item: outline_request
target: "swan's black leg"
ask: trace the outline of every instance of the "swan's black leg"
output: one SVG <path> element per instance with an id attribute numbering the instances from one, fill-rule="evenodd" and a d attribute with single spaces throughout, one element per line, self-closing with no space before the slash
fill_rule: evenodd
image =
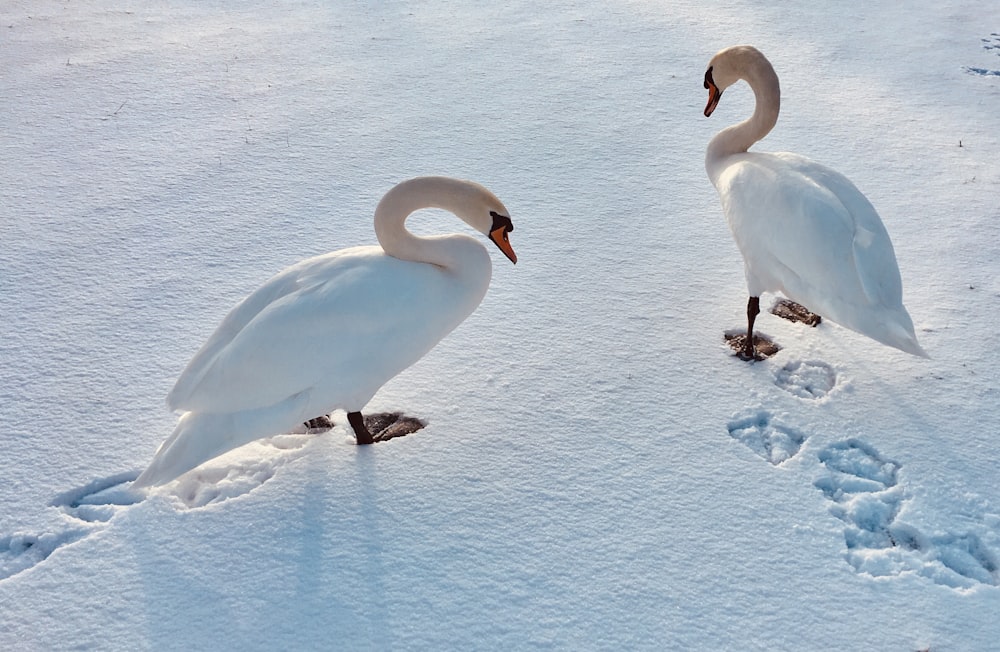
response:
<path id="1" fill-rule="evenodd" d="M 348 412 L 348 420 L 355 434 L 358 445 L 372 444 L 374 441 L 373 437 L 365 425 L 361 412 Z"/>
<path id="2" fill-rule="evenodd" d="M 759 304 L 759 297 L 750 296 L 748 301 L 747 308 L 748 326 L 746 340 L 742 351 L 740 355 L 741 359 L 749 361 L 757 359 L 753 341 L 753 328 L 756 316 L 760 313 Z"/>

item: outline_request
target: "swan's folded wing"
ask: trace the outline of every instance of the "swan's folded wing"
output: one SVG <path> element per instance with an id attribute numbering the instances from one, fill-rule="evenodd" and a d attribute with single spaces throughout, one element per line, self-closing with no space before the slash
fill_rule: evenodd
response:
<path id="1" fill-rule="evenodd" d="M 898 272 L 887 234 L 871 204 L 846 178 L 830 169 L 794 154 L 750 154 L 723 178 L 728 187 L 727 217 L 750 268 L 757 264 L 759 274 L 772 276 L 766 289 L 778 289 L 821 314 L 835 304 L 879 303 L 899 290 Z"/>
<path id="2" fill-rule="evenodd" d="M 244 299 L 228 313 L 220 324 L 191 360 L 178 378 L 167 397 L 168 407 L 173 410 L 195 410 L 194 393 L 219 356 L 243 331 L 247 326 L 262 313 L 285 297 L 299 291 L 315 277 L 318 271 L 336 263 L 336 256 L 324 255 L 305 260 L 284 270 L 273 277 Z M 363 250 L 372 248 L 357 248 Z"/>
<path id="3" fill-rule="evenodd" d="M 808 172 L 814 180 L 829 189 L 837 198 L 853 220 L 854 234 L 852 251 L 859 280 L 866 295 L 871 303 L 888 307 L 900 306 L 902 302 L 902 283 L 891 239 L 877 211 L 867 198 L 848 178 L 832 169 L 813 163 Z"/>
<path id="4" fill-rule="evenodd" d="M 182 408 L 206 412 L 235 412 L 276 404 L 300 392 L 315 390 L 314 394 L 338 400 L 367 400 L 384 382 L 425 354 L 454 324 L 446 327 L 437 322 L 450 318 L 445 309 L 448 286 L 441 283 L 445 275 L 436 266 L 410 263 L 387 256 L 378 247 L 373 255 L 345 255 L 341 252 L 297 271 L 295 289 L 266 304 L 205 363 Z"/>

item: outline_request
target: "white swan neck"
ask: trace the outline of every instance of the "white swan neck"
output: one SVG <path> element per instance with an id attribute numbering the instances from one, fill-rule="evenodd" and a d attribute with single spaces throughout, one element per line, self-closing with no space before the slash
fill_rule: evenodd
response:
<path id="1" fill-rule="evenodd" d="M 735 125 L 725 128 L 714 136 L 708 146 L 706 154 L 706 167 L 714 181 L 713 170 L 718 163 L 730 155 L 747 152 L 752 145 L 765 137 L 776 124 L 780 108 L 780 87 L 777 75 L 768 61 L 762 57 L 755 59 L 739 74 L 739 78 L 744 80 L 749 84 L 755 95 L 755 109 L 751 117 Z"/>
<path id="2" fill-rule="evenodd" d="M 405 221 L 413 212 L 427 208 L 439 208 L 460 215 L 461 203 L 468 193 L 463 191 L 465 182 L 445 177 L 422 177 L 402 182 L 388 191 L 376 208 L 374 222 L 376 236 L 383 249 L 388 255 L 405 260 L 435 264 L 449 269 L 460 263 L 456 258 L 456 252 L 448 241 L 455 237 L 466 238 L 465 236 L 421 237 L 413 234 L 405 228 Z"/>

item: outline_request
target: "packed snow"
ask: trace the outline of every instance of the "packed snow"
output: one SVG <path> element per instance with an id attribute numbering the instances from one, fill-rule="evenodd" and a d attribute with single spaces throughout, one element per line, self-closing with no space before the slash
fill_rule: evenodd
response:
<path id="1" fill-rule="evenodd" d="M 743 0 L 514 3 L 431 2 L 13 2 L 0 5 L 0 316 L 0 650 L 374 649 L 989 650 L 1000 638 L 1000 485 L 998 478 L 1000 259 L 1000 26 L 989 3 L 955 0 L 906 6 L 857 2 L 770 7 Z M 283 267 L 326 251 L 375 243 L 371 216 L 381 195 L 402 179 L 429 173 L 471 179 L 493 190 L 512 213 L 517 267 L 495 250 L 492 284 L 480 308 L 425 357 L 382 388 L 366 411 L 401 411 L 428 424 L 411 435 L 359 448 L 341 412 L 325 434 L 290 433 L 252 442 L 144 495 L 129 487 L 177 422 L 163 402 L 179 373 L 231 307 Z M 751 364 L 735 358 L 722 336 L 746 327 L 743 265 L 704 167 L 705 145 L 718 130 L 751 114 L 753 94 L 742 84 L 705 120 L 704 68 L 715 51 L 739 43 L 753 44 L 769 57 L 782 83 L 782 108 L 775 130 L 754 149 L 796 152 L 839 170 L 872 200 L 893 240 L 907 307 L 929 360 L 907 355 L 826 321 L 814 328 L 762 312 L 754 327 L 782 347 L 773 358 Z M 420 234 L 449 233 L 464 227 L 442 211 L 423 211 L 407 223 Z"/>

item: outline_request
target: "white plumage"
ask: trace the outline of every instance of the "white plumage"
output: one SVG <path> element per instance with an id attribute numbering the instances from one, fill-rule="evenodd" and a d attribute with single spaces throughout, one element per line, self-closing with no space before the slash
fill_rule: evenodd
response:
<path id="1" fill-rule="evenodd" d="M 502 202 L 479 184 L 442 177 L 424 177 L 402 182 L 387 193 L 376 210 L 375 227 L 381 246 L 354 247 L 308 259 L 285 269 L 247 297 L 230 312 L 179 377 L 167 400 L 169 408 L 184 412 L 171 436 L 161 444 L 148 468 L 136 479 L 135 486 L 162 484 L 212 458 L 256 439 L 288 431 L 307 420 L 340 409 L 357 414 L 385 382 L 418 360 L 474 311 L 487 291 L 491 276 L 490 255 L 478 241 L 462 234 L 418 238 L 405 229 L 404 220 L 416 209 L 434 207 L 451 211 L 475 229 L 488 235 L 513 262 L 517 260 L 506 236 L 513 228 Z M 359 443 L 366 443 L 361 432 L 353 420 Z"/>
<path id="2" fill-rule="evenodd" d="M 704 115 L 711 116 L 724 90 L 740 79 L 747 81 L 757 97 L 753 117 L 719 132 L 707 146 L 706 170 L 721 199 L 724 213 L 743 257 L 749 294 L 747 343 L 741 355 L 753 358 L 752 331 L 757 299 L 762 292 L 779 292 L 830 320 L 902 351 L 926 357 L 914 334 L 912 321 L 902 302 L 902 284 L 891 241 L 881 219 L 866 197 L 844 175 L 796 154 L 747 152 L 750 146 L 765 136 L 776 123 L 781 99 L 777 76 L 765 56 L 751 46 L 736 46 L 722 50 L 712 58 L 705 76 L 705 86 L 710 92 Z"/>

